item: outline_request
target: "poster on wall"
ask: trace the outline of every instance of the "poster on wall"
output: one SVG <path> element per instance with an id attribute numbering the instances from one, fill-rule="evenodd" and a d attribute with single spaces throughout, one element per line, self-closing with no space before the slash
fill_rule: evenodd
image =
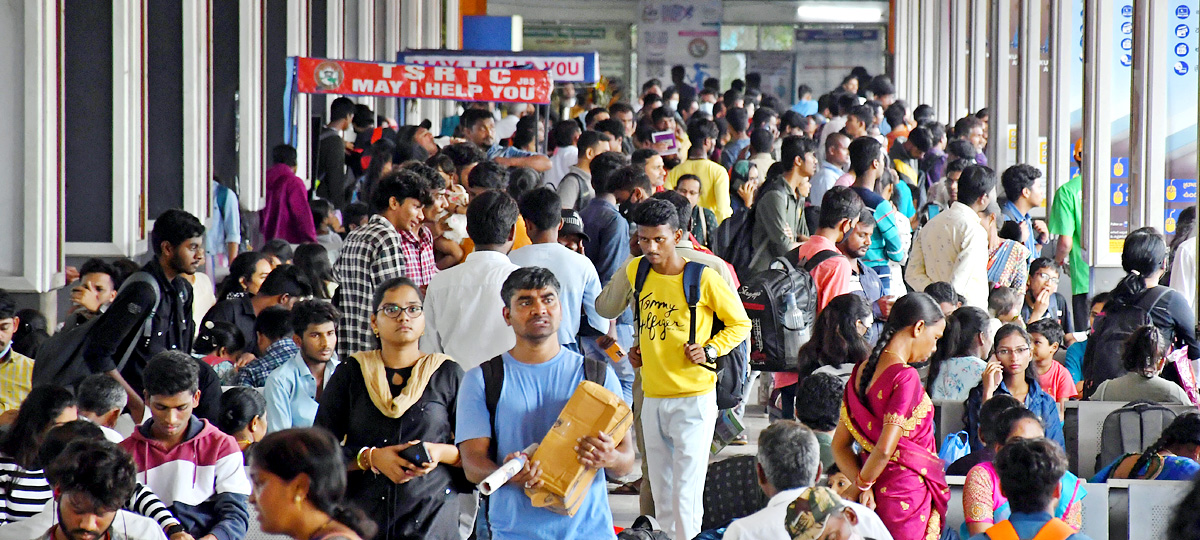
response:
<path id="1" fill-rule="evenodd" d="M 759 73 L 762 79 L 761 88 L 764 92 L 770 93 L 780 98 L 786 103 L 792 103 L 796 97 L 793 90 L 794 86 L 794 53 L 790 51 L 755 51 L 746 53 L 745 73 Z"/>
<path id="2" fill-rule="evenodd" d="M 884 73 L 884 59 L 886 55 L 885 31 L 881 28 L 797 28 L 794 43 L 796 80 L 812 87 L 817 94 L 832 90 L 841 84 L 843 78 L 856 66 L 864 66 L 869 73 Z"/>
<path id="3" fill-rule="evenodd" d="M 1197 97 L 1200 93 L 1197 65 L 1200 60 L 1199 45 L 1200 15 L 1196 0 L 1172 0 L 1162 9 L 1167 9 L 1170 32 L 1165 43 L 1169 50 L 1166 94 L 1168 114 L 1166 118 L 1167 130 L 1165 170 L 1165 191 L 1163 231 L 1168 237 L 1177 234 L 1176 224 L 1183 209 L 1197 204 Z"/>
<path id="4" fill-rule="evenodd" d="M 687 83 L 699 89 L 705 79 L 720 76 L 720 24 L 723 12 L 721 0 L 639 0 L 640 12 L 637 45 L 639 83 L 652 78 L 659 78 L 666 84 L 670 85 L 670 68 L 678 64 L 685 68 Z"/>
<path id="5" fill-rule="evenodd" d="M 630 77 L 630 61 L 631 53 L 630 24 L 601 24 L 581 26 L 570 26 L 526 23 L 522 29 L 523 33 L 524 51 L 571 51 L 576 50 L 599 51 L 599 74 L 609 79 L 617 78 L 627 82 Z"/>

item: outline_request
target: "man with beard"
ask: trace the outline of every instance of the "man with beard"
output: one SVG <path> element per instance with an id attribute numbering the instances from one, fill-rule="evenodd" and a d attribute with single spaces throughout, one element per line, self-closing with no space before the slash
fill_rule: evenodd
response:
<path id="1" fill-rule="evenodd" d="M 871 244 L 871 237 L 875 228 L 875 222 L 872 211 L 868 208 L 864 207 L 854 228 L 836 244 L 839 252 L 849 260 L 851 265 L 850 292 L 864 298 L 872 308 L 874 321 L 866 336 L 869 342 L 874 343 L 895 300 L 895 296 L 885 295 L 882 282 L 873 269 L 863 264 L 862 260 Z"/>
<path id="2" fill-rule="evenodd" d="M 192 286 L 183 276 L 195 274 L 204 264 L 204 227 L 198 218 L 183 210 L 171 209 L 161 214 L 156 221 L 150 239 L 154 256 L 142 269 L 127 278 L 117 297 L 90 330 L 83 357 L 91 373 L 106 372 L 122 383 L 129 395 L 129 406 L 134 418 L 141 418 L 144 411 L 142 373 L 149 358 L 164 350 L 191 351 L 196 328 L 192 315 Z M 149 316 L 148 333 L 145 323 Z"/>
<path id="3" fill-rule="evenodd" d="M 295 304 L 292 309 L 293 340 L 299 348 L 299 352 L 268 376 L 264 391 L 267 407 L 268 432 L 312 426 L 318 407 L 318 398 L 340 363 L 335 351 L 337 343 L 337 329 L 340 313 L 332 304 L 319 300 L 306 300 Z"/>

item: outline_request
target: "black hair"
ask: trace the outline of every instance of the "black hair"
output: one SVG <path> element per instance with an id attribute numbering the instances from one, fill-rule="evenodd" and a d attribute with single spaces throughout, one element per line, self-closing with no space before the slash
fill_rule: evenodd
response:
<path id="1" fill-rule="evenodd" d="M 369 163 L 366 172 L 366 176 L 363 196 L 361 198 L 367 200 L 371 199 L 370 194 L 376 184 L 383 175 L 383 170 L 387 165 L 397 163 L 397 145 L 388 139 L 384 138 L 377 141 L 371 145 L 367 152 L 369 159 Z"/>
<path id="2" fill-rule="evenodd" d="M 680 230 L 679 215 L 675 206 L 664 200 L 650 199 L 641 203 L 635 208 L 633 218 L 634 223 L 639 226 L 654 227 L 666 225 L 670 231 Z"/>
<path id="3" fill-rule="evenodd" d="M 1167 255 L 1167 247 L 1164 238 L 1153 227 L 1143 227 L 1129 233 L 1125 239 L 1121 259 L 1123 268 L 1127 273 L 1111 291 L 1112 303 L 1116 306 L 1133 305 L 1146 289 L 1146 279 L 1164 266 Z"/>
<path id="4" fill-rule="evenodd" d="M 866 90 L 877 96 L 888 95 L 895 95 L 895 88 L 889 77 L 886 75 L 881 74 L 873 77 L 866 86 Z"/>
<path id="5" fill-rule="evenodd" d="M 468 235 L 477 246 L 484 245 L 499 245 L 507 242 L 518 217 L 519 212 L 517 203 L 506 193 L 499 191 L 487 191 L 471 200 L 467 210 L 467 222 L 466 226 Z"/>
<path id="6" fill-rule="evenodd" d="M 38 461 L 37 452 L 45 433 L 52 427 L 54 422 L 65 409 L 76 405 L 75 397 L 69 389 L 58 386 L 39 386 L 32 389 L 21 404 L 13 424 L 0 442 L 0 452 L 9 457 L 25 470 L 32 471 L 43 468 L 43 464 Z"/>
<path id="7" fill-rule="evenodd" d="M 621 139 L 626 135 L 624 125 L 622 121 L 610 117 L 610 118 L 600 121 L 594 124 L 594 129 L 599 132 L 609 136 L 611 139 Z"/>
<path id="8" fill-rule="evenodd" d="M 576 145 L 579 150 L 581 159 L 584 157 L 586 150 L 598 147 L 603 143 L 607 148 L 607 142 L 612 140 L 610 135 L 593 130 L 589 130 L 583 132 L 576 141 Z"/>
<path id="9" fill-rule="evenodd" d="M 932 145 L 937 145 L 945 139 L 946 135 L 945 126 L 937 122 L 922 122 L 918 125 L 925 127 L 929 132 L 931 137 Z"/>
<path id="10" fill-rule="evenodd" d="M 545 268 L 533 266 L 534 267 L 523 267 L 513 271 L 505 280 L 501 289 L 501 298 L 505 307 L 511 307 L 511 302 L 519 290 L 538 290 L 552 287 L 558 293 L 561 289 L 560 283 L 552 272 Z"/>
<path id="11" fill-rule="evenodd" d="M 929 129 L 922 126 L 917 126 L 910 131 L 907 140 L 918 150 L 922 152 L 926 152 L 930 150 L 935 143 L 932 134 Z"/>
<path id="12" fill-rule="evenodd" d="M 1170 344 L 1165 335 L 1152 324 L 1148 324 L 1136 328 L 1129 336 L 1121 348 L 1122 363 L 1127 372 L 1147 374 L 1153 373 L 1156 364 L 1169 352 Z"/>
<path id="13" fill-rule="evenodd" d="M 457 169 L 453 160 L 443 152 L 440 152 L 426 159 L 425 163 L 431 167 L 436 171 L 448 175 L 452 175 L 456 173 Z"/>
<path id="14" fill-rule="evenodd" d="M 460 172 L 468 166 L 485 161 L 487 158 L 483 150 L 473 144 L 464 142 L 449 145 L 441 149 L 438 155 L 445 155 L 452 161 L 457 171 Z"/>
<path id="15" fill-rule="evenodd" d="M 538 133 L 537 117 L 531 115 L 520 118 L 517 123 L 515 130 L 511 138 L 512 146 L 519 148 L 523 148 L 535 141 Z"/>
<path id="16" fill-rule="evenodd" d="M 805 136 L 788 136 L 783 139 L 780 152 L 781 158 L 780 162 L 784 163 L 787 169 L 790 170 L 795 166 L 795 160 L 799 157 L 802 161 L 805 155 L 810 154 L 816 154 L 818 150 L 818 143 L 812 139 Z"/>
<path id="17" fill-rule="evenodd" d="M 1010 313 L 1018 306 L 1021 301 L 1021 297 L 1020 292 L 1013 288 L 1007 287 L 996 287 L 989 293 L 988 306 L 989 310 L 993 316 L 997 316 Z"/>
<path id="18" fill-rule="evenodd" d="M 232 353 L 237 353 L 246 349 L 247 337 L 243 335 L 236 325 L 227 322 L 210 320 L 204 322 L 200 329 L 193 348 L 195 353 L 203 355 L 213 354 L 223 348 Z"/>
<path id="19" fill-rule="evenodd" d="M 84 276 L 95 273 L 105 274 L 109 276 L 113 283 L 114 287 L 118 287 L 122 280 L 123 276 L 122 272 L 113 265 L 99 258 L 91 258 L 84 262 L 79 268 L 79 276 Z M 0 318 L 4 318 L 2 309 L 0 311 Z"/>
<path id="20" fill-rule="evenodd" d="M 256 416 L 265 422 L 266 402 L 262 393 L 258 389 L 241 386 L 236 386 L 223 392 L 220 398 L 220 412 L 215 423 L 220 430 L 228 435 L 232 435 L 246 428 Z"/>
<path id="21" fill-rule="evenodd" d="M 470 130 L 475 128 L 478 123 L 487 119 L 494 119 L 492 112 L 486 109 L 467 108 L 460 117 L 460 126 L 465 130 Z"/>
<path id="22" fill-rule="evenodd" d="M 722 99 L 726 107 L 731 110 L 735 108 L 736 103 L 739 99 L 744 101 L 744 96 L 740 90 L 733 86 L 723 94 Z"/>
<path id="23" fill-rule="evenodd" d="M 626 113 L 624 112 L 632 113 L 634 112 L 632 107 L 629 103 L 622 101 L 611 103 L 608 109 L 611 115 L 615 115 L 621 113 Z"/>
<path id="24" fill-rule="evenodd" d="M 334 323 L 335 327 L 338 325 L 341 315 L 340 311 L 330 302 L 321 300 L 304 300 L 296 303 L 291 310 L 291 324 L 294 335 L 302 337 L 310 326 L 323 324 L 329 322 Z"/>
<path id="25" fill-rule="evenodd" d="M 972 165 L 963 171 L 958 181 L 957 201 L 969 206 L 974 205 L 979 199 L 992 191 L 996 185 L 996 179 L 994 171 L 988 167 L 980 165 Z"/>
<path id="26" fill-rule="evenodd" d="M 193 393 L 199 390 L 197 360 L 187 354 L 177 350 L 166 350 L 155 354 L 147 363 L 143 373 L 143 380 L 145 391 L 148 396 L 173 396 L 184 392 Z"/>
<path id="27" fill-rule="evenodd" d="M 1067 469 L 1067 460 L 1064 452 L 1056 443 L 1044 438 L 1015 441 L 1004 446 L 995 458 L 995 465 L 1000 481 L 1002 493 L 1007 497 L 1013 512 L 1033 513 L 1044 512 L 1054 499 L 1057 486 Z"/>
<path id="28" fill-rule="evenodd" d="M 920 124 L 924 124 L 931 123 L 936 117 L 936 113 L 932 106 L 925 104 L 919 104 L 913 111 L 913 118 Z"/>
<path id="29" fill-rule="evenodd" d="M 630 158 L 630 164 L 634 166 L 644 168 L 645 164 L 653 157 L 659 155 L 655 149 L 645 148 L 643 149 L 638 149 L 633 152 Z"/>
<path id="30" fill-rule="evenodd" d="M 1000 422 L 1006 412 L 1012 409 L 1024 409 L 1024 405 L 1014 397 L 1008 394 L 996 394 L 980 406 L 979 417 L 979 438 L 985 445 L 1002 445 L 1006 440 L 1014 422 Z M 1023 418 L 1025 413 L 1014 413 Z"/>
<path id="31" fill-rule="evenodd" d="M 777 111 L 772 108 L 765 106 L 760 106 L 755 112 L 751 120 L 751 129 L 757 129 L 766 126 L 773 118 L 777 118 L 779 115 Z"/>
<path id="32" fill-rule="evenodd" d="M 653 191 L 653 186 L 649 178 L 644 171 L 644 167 L 625 166 L 618 169 L 612 172 L 607 181 L 607 187 L 606 192 L 610 193 L 614 193 L 618 191 L 632 191 L 637 188 L 641 188 L 648 194 Z"/>
<path id="33" fill-rule="evenodd" d="M 871 167 L 872 163 L 879 158 L 882 145 L 879 141 L 872 137 L 859 137 L 850 142 L 848 149 L 851 170 L 856 177 L 864 175 Z"/>
<path id="34" fill-rule="evenodd" d="M 713 121 L 705 119 L 699 119 L 694 121 L 687 127 L 688 136 L 694 147 L 698 146 L 708 139 L 716 139 L 720 136 L 716 125 Z"/>
<path id="35" fill-rule="evenodd" d="M 552 188 L 540 188 L 530 191 L 521 197 L 518 204 L 520 215 L 540 231 L 556 230 L 562 222 L 561 209 L 561 198 Z"/>
<path id="36" fill-rule="evenodd" d="M 859 375 L 859 396 L 865 403 L 867 399 L 867 390 L 873 377 L 881 355 L 899 331 L 923 321 L 929 326 L 945 318 L 937 302 L 926 293 L 913 292 L 902 297 L 896 301 L 870 355 L 867 358 Z"/>
<path id="37" fill-rule="evenodd" d="M 860 296 L 852 293 L 846 293 L 831 299 L 828 305 L 818 313 L 813 323 L 811 337 L 798 351 L 798 364 L 801 375 L 807 375 L 824 365 L 840 369 L 843 363 L 856 364 L 866 359 L 870 353 L 870 345 L 863 336 L 859 334 L 856 323 L 872 315 L 872 311 L 866 300 Z"/>
<path id="38" fill-rule="evenodd" d="M 672 190 L 667 190 L 662 192 L 654 194 L 651 198 L 666 201 L 670 203 L 677 209 L 681 226 L 686 229 L 690 228 L 692 213 L 692 205 L 684 195 Z M 681 175 L 680 180 L 684 179 Z"/>
<path id="39" fill-rule="evenodd" d="M 821 206 L 818 222 L 818 228 L 835 228 L 842 219 L 853 221 L 856 220 L 862 212 L 864 205 L 863 201 L 852 188 L 841 186 L 835 186 L 827 190 L 820 202 Z"/>
<path id="40" fill-rule="evenodd" d="M 364 104 L 356 104 L 354 111 L 353 126 L 361 129 L 368 128 L 374 125 L 374 114 L 370 107 Z"/>
<path id="41" fill-rule="evenodd" d="M 797 98 L 802 100 L 805 95 L 812 95 L 813 91 L 810 85 L 804 84 L 800 84 L 797 88 Z"/>
<path id="42" fill-rule="evenodd" d="M 388 292 L 403 287 L 408 287 L 417 292 L 418 296 L 421 296 L 421 290 L 411 279 L 404 277 L 395 277 L 385 281 L 375 288 L 371 306 L 373 312 L 378 311 L 382 307 L 383 300 Z"/>
<path id="43" fill-rule="evenodd" d="M 800 401 L 795 408 L 797 420 L 811 429 L 818 431 L 832 431 L 837 427 L 842 396 L 846 387 L 839 377 L 828 373 L 816 373 L 805 378 L 797 387 L 796 396 Z"/>
<path id="44" fill-rule="evenodd" d="M 347 225 L 352 224 L 358 224 L 364 218 L 370 216 L 370 209 L 367 204 L 360 202 L 355 202 L 347 205 L 343 210 L 343 224 Z M 438 156 L 443 155 L 439 152 Z"/>
<path id="45" fill-rule="evenodd" d="M 470 172 L 468 176 L 469 187 L 477 189 L 500 190 L 506 190 L 508 185 L 508 174 L 505 167 L 494 161 L 486 160 L 477 164 Z"/>
<path id="46" fill-rule="evenodd" d="M 229 267 L 229 273 L 222 281 L 216 296 L 218 301 L 223 301 L 238 293 L 245 293 L 247 288 L 240 282 L 244 280 L 249 281 L 255 272 L 257 263 L 267 257 L 264 253 L 257 251 L 244 251 L 234 258 Z"/>
<path id="47" fill-rule="evenodd" d="M 15 315 L 19 320 L 19 324 L 12 337 L 12 350 L 20 354 L 33 358 L 41 344 L 49 339 L 48 322 L 44 314 L 34 308 L 26 308 L 17 311 Z"/>
<path id="48" fill-rule="evenodd" d="M 594 158 L 590 165 L 592 187 L 597 194 L 610 193 L 613 191 L 610 183 L 610 179 L 614 172 L 623 167 L 630 165 L 629 157 L 621 152 L 610 151 L 605 152 Z M 638 168 L 644 170 L 644 163 Z"/>
<path id="49" fill-rule="evenodd" d="M 974 146 L 968 141 L 961 139 L 955 139 L 947 142 L 947 154 L 951 156 L 947 160 L 952 163 L 959 160 L 965 160 L 971 165 L 976 164 L 976 158 L 978 154 Z"/>
<path id="50" fill-rule="evenodd" d="M 290 167 L 295 167 L 297 164 L 297 150 L 292 146 L 285 144 L 276 145 L 272 150 L 272 164 L 284 164 Z"/>
<path id="51" fill-rule="evenodd" d="M 505 190 L 510 196 L 519 201 L 526 193 L 543 187 L 544 185 L 542 174 L 529 167 L 520 167 L 514 166 L 507 169 L 508 180 Z"/>
<path id="52" fill-rule="evenodd" d="M 127 396 L 123 386 L 116 380 L 106 373 L 95 373 L 84 378 L 78 385 L 76 390 L 77 396 L 77 405 L 79 410 L 94 413 L 100 415 L 105 414 L 115 409 L 122 408 L 127 404 Z"/>
<path id="53" fill-rule="evenodd" d="M 137 485 L 136 478 L 137 469 L 128 453 L 115 444 L 105 440 L 75 440 L 65 448 L 59 457 L 52 462 L 46 470 L 46 477 L 58 493 L 73 493 L 87 496 L 98 507 L 106 511 L 116 511 L 126 505 L 132 496 Z"/>
<path id="54" fill-rule="evenodd" d="M 952 284 L 945 282 L 934 282 L 925 287 L 924 292 L 932 297 L 939 304 L 943 303 L 956 304 L 958 296 Z"/>
<path id="55" fill-rule="evenodd" d="M 736 132 L 741 133 L 745 133 L 749 128 L 749 117 L 745 108 L 739 107 L 728 109 L 726 113 L 725 118 L 728 122 L 731 129 Z M 728 102 L 726 105 L 729 106 Z"/>
<path id="56" fill-rule="evenodd" d="M 903 124 L 907 114 L 907 110 L 902 102 L 896 101 L 884 109 L 884 117 L 888 124 L 894 127 L 898 127 Z"/>
<path id="57" fill-rule="evenodd" d="M 204 225 L 193 215 L 181 209 L 168 209 L 159 215 L 155 222 L 151 235 L 151 240 L 154 256 L 162 255 L 162 243 L 167 241 L 172 247 L 177 247 L 190 239 L 203 237 L 205 230 Z"/>
<path id="58" fill-rule="evenodd" d="M 594 107 L 585 113 L 584 117 L 584 121 L 585 125 L 594 125 L 595 121 L 594 120 L 596 116 L 602 113 L 608 113 L 609 111 L 604 107 L 596 106 L 598 107 Z"/>
<path id="59" fill-rule="evenodd" d="M 703 186 L 700 179 L 698 175 L 692 174 L 684 174 L 679 176 L 676 180 L 676 188 L 684 181 L 695 181 L 698 185 L 699 190 L 702 193 Z"/>
<path id="60" fill-rule="evenodd" d="M 1037 180 L 1042 176 L 1041 171 L 1030 165 L 1021 163 L 1009 167 L 1001 174 L 1001 183 L 1006 199 L 1013 202 L 1017 201 L 1022 195 L 1023 189 L 1032 189 Z"/>
<path id="61" fill-rule="evenodd" d="M 1019 222 L 1010 220 L 1004 222 L 999 228 L 997 232 L 997 236 L 1002 239 L 1009 240 L 1020 243 L 1024 242 L 1022 237 L 1024 233 Z M 992 215 L 991 213 L 986 215 Z"/>
<path id="62" fill-rule="evenodd" d="M 653 93 L 649 93 L 642 97 L 643 109 L 654 106 L 655 104 L 659 104 L 663 103 L 663 99 L 660 95 Z"/>
<path id="63" fill-rule="evenodd" d="M 260 252 L 267 256 L 272 256 L 276 258 L 281 262 L 285 263 L 293 259 L 293 251 L 290 244 L 285 240 L 281 238 L 276 238 L 267 242 L 260 248 Z"/>
<path id="64" fill-rule="evenodd" d="M 401 204 L 407 199 L 415 199 L 423 205 L 433 204 L 433 198 L 426 181 L 416 173 L 409 170 L 399 169 L 380 179 L 372 190 L 371 197 L 371 204 L 375 212 L 381 213 L 389 209 L 392 198 Z"/>
<path id="65" fill-rule="evenodd" d="M 1151 459 L 1160 452 L 1172 446 L 1189 444 L 1194 445 L 1200 445 L 1200 414 L 1191 412 L 1177 416 L 1162 432 L 1156 442 L 1146 449 L 1134 464 L 1131 470 L 1131 474 L 1136 475 L 1144 466 L 1148 465 Z"/>
<path id="66" fill-rule="evenodd" d="M 338 97 L 332 101 L 330 108 L 330 122 L 334 122 L 353 115 L 355 108 L 355 103 L 348 98 L 344 97 Z"/>
<path id="67" fill-rule="evenodd" d="M 996 418 L 995 424 L 988 433 L 992 444 L 1005 445 L 1013 432 L 1019 423 L 1025 420 L 1031 420 L 1035 422 L 1044 429 L 1044 423 L 1040 417 L 1033 411 L 1027 408 L 1023 406 L 1007 409 L 999 414 Z"/>
<path id="68" fill-rule="evenodd" d="M 971 115 L 969 115 L 960 119 L 955 123 L 954 130 L 955 136 L 960 139 L 963 139 L 968 136 L 969 132 L 976 127 L 983 128 L 983 122 L 982 120 Z"/>
<path id="69" fill-rule="evenodd" d="M 293 264 L 281 264 L 271 271 L 259 289 L 257 296 L 275 296 L 285 294 L 295 297 L 302 297 L 313 296 L 313 285 L 303 271 Z"/>
<path id="70" fill-rule="evenodd" d="M 293 261 L 296 267 L 304 273 L 311 287 L 311 293 L 315 298 L 329 300 L 330 296 L 326 283 L 337 281 L 332 265 L 329 259 L 329 252 L 323 245 L 316 243 L 304 243 L 296 248 Z"/>
<path id="71" fill-rule="evenodd" d="M 662 87 L 661 81 L 656 78 L 651 78 L 643 83 L 641 89 L 643 93 L 656 86 Z"/>
<path id="72" fill-rule="evenodd" d="M 1044 337 L 1049 344 L 1062 346 L 1064 335 L 1063 329 L 1057 320 L 1051 318 L 1047 318 L 1032 322 L 1027 325 L 1027 331 L 1031 334 L 1038 334 Z"/>
<path id="73" fill-rule="evenodd" d="M 1023 339 L 1027 346 L 1032 346 L 1032 340 L 1027 330 L 1018 324 L 1008 323 L 1000 327 L 993 337 L 993 348 L 990 355 L 995 357 L 1000 341 L 1013 335 L 1017 335 Z M 1024 379 L 1031 389 L 1035 386 L 1040 386 L 1038 383 L 1038 375 L 1031 362 L 1026 367 L 1024 371 Z M 983 386 L 983 380 L 974 387 L 982 390 Z"/>
<path id="74" fill-rule="evenodd" d="M 314 225 L 319 229 L 321 224 L 333 213 L 333 205 L 329 201 L 322 199 L 309 200 L 311 213 L 312 213 Z"/>
<path id="75" fill-rule="evenodd" d="M 651 111 L 650 118 L 652 123 L 657 124 L 660 120 L 669 119 L 675 119 L 675 112 L 672 108 L 665 104 L 659 107 L 658 107 Z"/>
<path id="76" fill-rule="evenodd" d="M 775 139 L 774 135 L 770 130 L 759 128 L 751 130 L 749 138 L 749 146 L 752 151 L 756 153 L 767 153 L 771 151 L 773 147 Z M 790 166 L 791 162 L 784 162 Z"/>
<path id="77" fill-rule="evenodd" d="M 253 467 L 271 473 L 285 481 L 290 481 L 303 473 L 309 478 L 309 487 L 306 497 L 317 509 L 354 531 L 362 538 L 372 538 L 377 529 L 376 524 L 360 510 L 344 501 L 347 481 L 341 446 L 331 433 L 321 428 L 298 428 L 284 430 L 269 434 L 251 448 L 249 457 Z"/>
<path id="78" fill-rule="evenodd" d="M 103 430 L 95 423 L 82 419 L 78 419 L 54 427 L 47 431 L 37 451 L 37 461 L 45 467 L 53 463 L 74 440 L 106 440 Z"/>
<path id="79" fill-rule="evenodd" d="M 261 334 L 273 343 L 288 336 L 291 331 L 291 312 L 286 307 L 277 305 L 266 308 L 258 314 L 255 320 L 255 330 L 256 334 Z"/>
<path id="80" fill-rule="evenodd" d="M 1111 298 L 1111 292 L 1100 292 L 1095 295 L 1090 299 L 1089 303 L 1089 307 L 1095 306 L 1097 304 L 1103 304 L 1107 305 Z"/>
<path id="81" fill-rule="evenodd" d="M 942 337 L 938 340 L 936 349 L 931 356 L 926 383 L 926 391 L 932 396 L 932 388 L 939 375 L 942 364 L 950 358 L 969 356 L 979 356 L 974 349 L 976 338 L 982 333 L 987 332 L 990 320 L 988 313 L 976 307 L 970 306 L 965 306 L 954 311 L 947 319 L 947 323 Z"/>
<path id="82" fill-rule="evenodd" d="M 874 121 L 875 115 L 874 111 L 870 105 L 865 104 L 861 104 L 853 107 L 849 110 L 848 117 L 856 118 L 868 128 L 871 126 Z"/>

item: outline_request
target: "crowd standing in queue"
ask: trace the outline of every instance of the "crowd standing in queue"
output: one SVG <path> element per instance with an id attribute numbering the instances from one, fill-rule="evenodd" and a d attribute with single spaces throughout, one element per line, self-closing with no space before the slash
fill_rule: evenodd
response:
<path id="1" fill-rule="evenodd" d="M 610 495 L 640 494 L 640 507 L 670 539 L 1082 539 L 1084 482 L 1067 470 L 1063 418 L 1069 400 L 1197 404 L 1193 364 L 1200 356 L 1194 314 L 1195 224 L 1184 225 L 1170 242 L 1153 227 L 1130 232 L 1121 259 L 1126 276 L 1110 291 L 1095 291 L 1082 253 L 1081 178 L 1063 182 L 1046 211 L 1046 179 L 1027 163 L 996 172 L 986 164 L 987 110 L 942 124 L 937 110 L 901 100 L 887 76 L 856 71 L 824 95 L 803 84 L 793 97 L 771 95 L 754 72 L 724 90 L 715 79 L 688 82 L 677 65 L 668 84 L 655 79 L 607 94 L 560 86 L 547 134 L 531 119 L 536 107 L 467 103 L 445 132 L 397 124 L 344 97 L 333 100 L 313 153 L 313 172 L 298 171 L 295 147 L 274 148 L 257 232 L 244 230 L 235 191 L 216 182 L 212 221 L 170 209 L 155 219 L 146 263 L 92 259 L 72 271 L 70 313 L 53 325 L 0 290 L 0 539 L 242 540 L 254 527 L 300 540 L 615 539 Z M 1200 468 L 1200 416 L 1178 415 L 1153 442 L 1118 456 L 1090 479 L 1191 480 Z M 633 410 L 630 433 L 593 432 L 577 440 L 572 454 L 533 460 L 523 452 L 550 432 L 568 400 L 585 379 L 599 383 Z M 768 389 L 772 425 L 761 432 L 756 456 L 734 472 L 762 487 L 732 515 L 705 515 L 709 497 L 731 497 L 709 473 L 713 447 L 747 444 L 746 434 L 725 432 L 743 416 L 755 382 Z M 538 507 L 528 495 L 546 484 L 547 458 L 595 471 L 571 516 Z M 935 402 L 963 402 L 966 429 L 953 445 L 936 437 Z M 484 498 L 475 485 L 513 459 L 522 460 L 505 484 Z M 1171 523 L 1173 538 L 1200 539 L 1200 521 L 1184 510 Z M 780 294 L 751 294 L 779 276 L 805 278 Z M 769 331 L 777 316 L 789 330 L 807 323 L 807 342 Z M 962 500 L 952 500 L 948 476 L 965 476 Z M 760 373 L 745 368 L 765 355 L 779 367 Z M 1181 503 L 1200 501 L 1200 483 Z M 1069 279 L 1071 299 L 1057 291 Z"/>

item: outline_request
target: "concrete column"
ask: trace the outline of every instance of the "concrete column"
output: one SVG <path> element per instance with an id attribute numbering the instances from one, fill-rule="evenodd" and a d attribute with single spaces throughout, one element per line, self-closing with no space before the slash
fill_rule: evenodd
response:
<path id="1" fill-rule="evenodd" d="M 241 0 L 239 22 L 240 41 L 239 99 L 238 103 L 240 148 L 238 154 L 239 165 L 238 169 L 240 201 L 245 210 L 254 211 L 260 210 L 264 203 L 263 181 L 265 170 L 262 156 L 266 156 L 263 109 L 265 102 L 265 85 L 263 60 L 264 46 L 263 22 L 265 3 L 254 0 Z"/>

